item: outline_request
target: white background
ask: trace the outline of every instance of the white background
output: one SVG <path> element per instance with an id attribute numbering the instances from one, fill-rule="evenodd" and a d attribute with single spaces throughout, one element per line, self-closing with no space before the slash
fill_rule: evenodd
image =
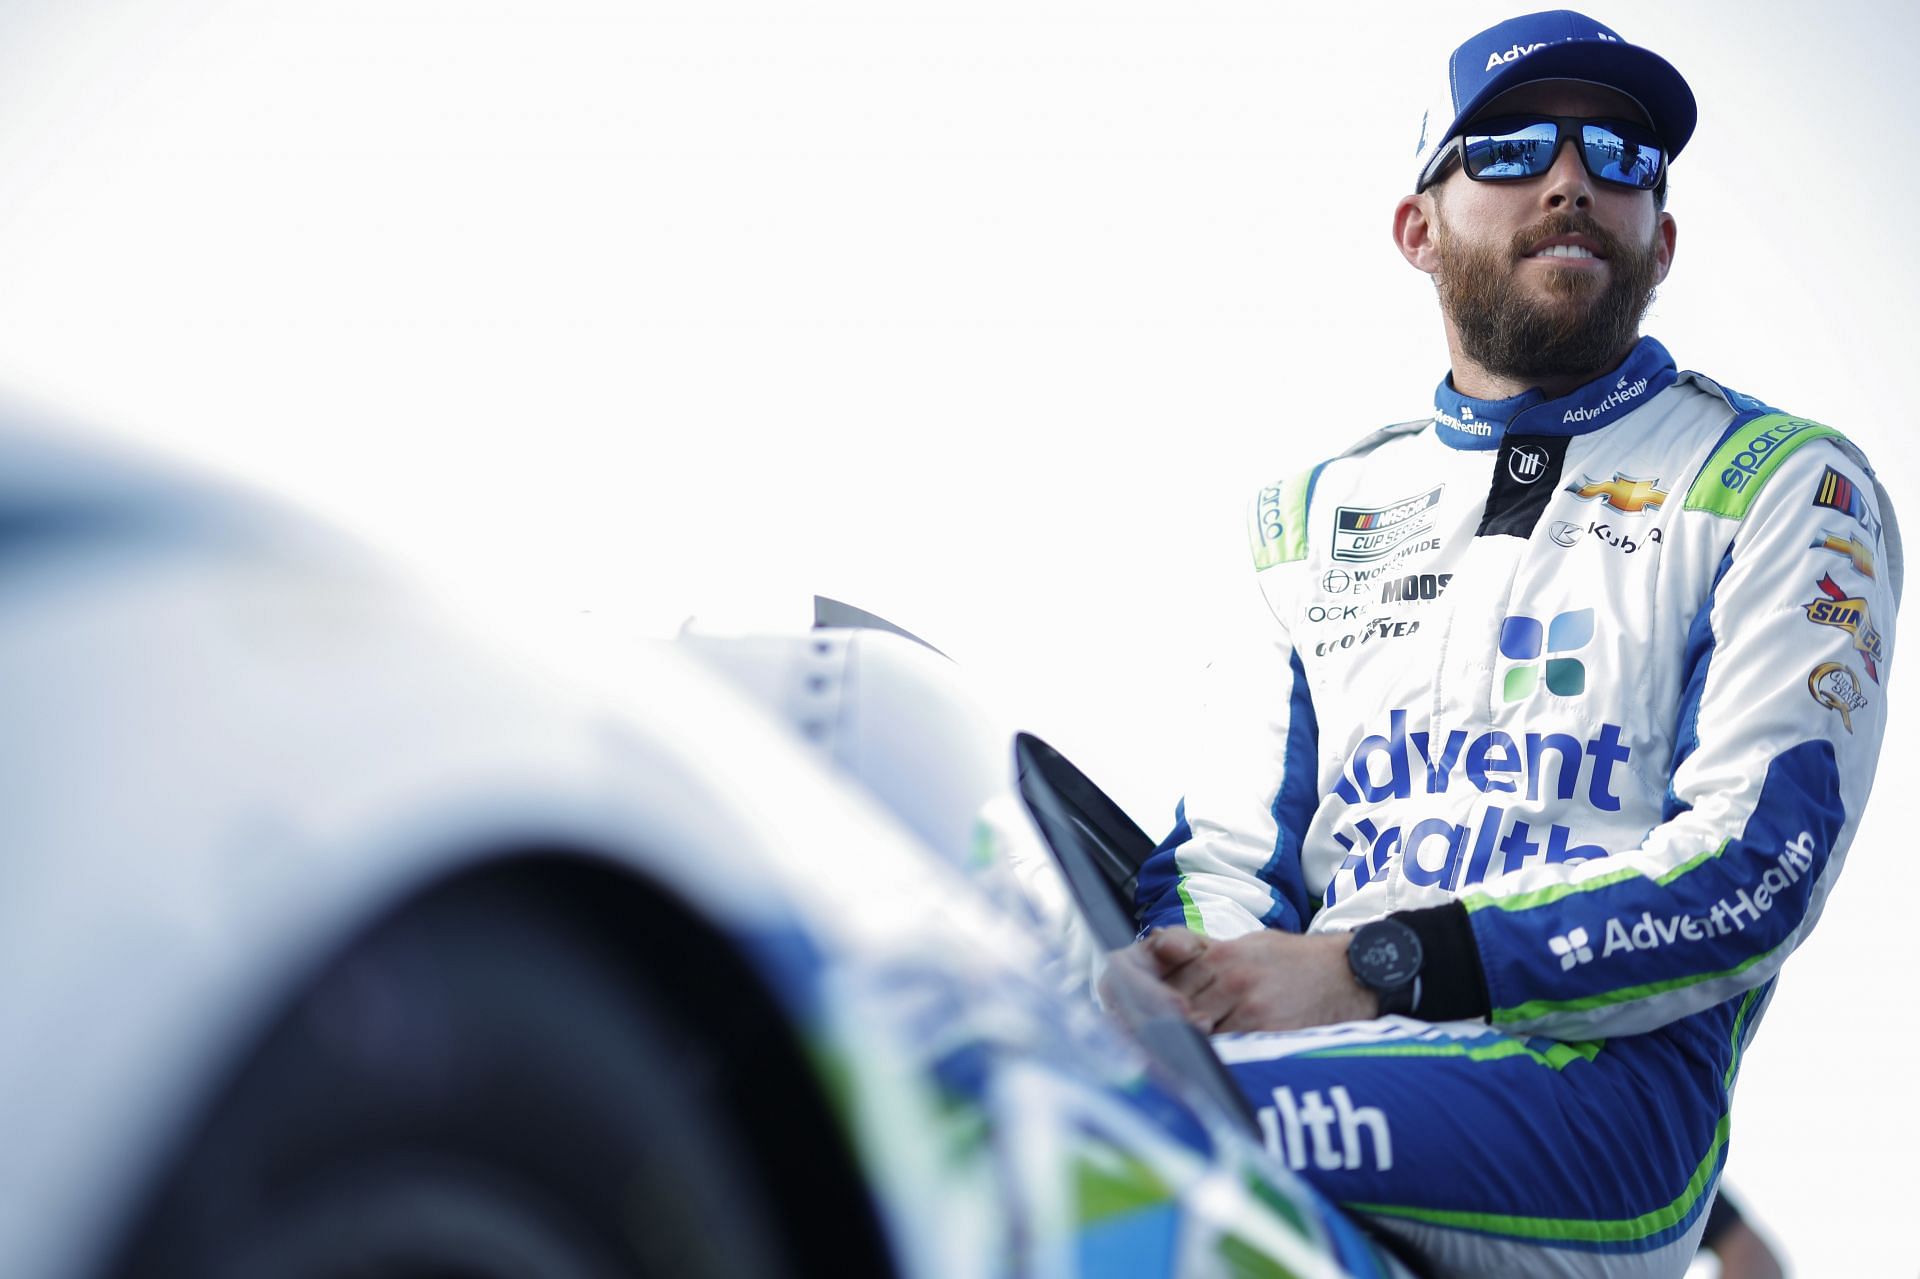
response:
<path id="1" fill-rule="evenodd" d="M 1390 207 L 1407 186 L 1425 91 L 1457 40 L 1511 12 L 1486 4 L 1293 6 L 1221 0 L 661 0 L 26 3 L 0 6 L 0 377 L 17 392 L 294 495 L 411 560 L 500 623 L 592 618 L 640 633 L 670 633 L 684 618 L 803 626 L 816 590 L 886 614 L 952 654 L 1159 833 L 1181 786 L 1183 709 L 1231 594 L 1249 589 L 1241 523 L 1249 492 L 1383 423 L 1422 414 L 1446 362 L 1430 286 L 1389 245 Z M 1905 392 L 1917 351 L 1915 11 L 1903 3 L 1635 3 L 1593 12 L 1680 66 L 1702 102 L 1700 130 L 1676 169 L 1677 267 L 1648 324 L 1684 365 L 1846 430 L 1869 451 L 1897 497 L 1917 491 Z M 1729 1175 L 1807 1275 L 1914 1274 L 1910 1206 L 1920 1117 L 1910 1099 L 1916 876 L 1907 841 L 1917 708 L 1896 677 L 1899 722 L 1881 763 L 1879 796 L 1818 934 L 1791 966 L 1743 1079 Z"/>

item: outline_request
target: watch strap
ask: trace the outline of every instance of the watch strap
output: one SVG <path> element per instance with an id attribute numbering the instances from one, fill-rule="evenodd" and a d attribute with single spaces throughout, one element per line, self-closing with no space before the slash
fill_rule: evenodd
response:
<path id="1" fill-rule="evenodd" d="M 1429 1021 L 1484 1019 L 1489 1015 L 1491 1003 L 1480 955 L 1467 910 L 1457 901 L 1435 907 L 1396 912 L 1386 917 L 1410 927 L 1421 942 L 1423 956 L 1419 978 L 1413 986 L 1411 1014 Z"/>

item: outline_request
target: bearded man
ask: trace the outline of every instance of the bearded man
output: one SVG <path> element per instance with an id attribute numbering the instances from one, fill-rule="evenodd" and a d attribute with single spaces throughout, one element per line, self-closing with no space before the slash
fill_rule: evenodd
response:
<path id="1" fill-rule="evenodd" d="M 1692 1258 L 1727 1154 L 1733 1086 L 1782 964 L 1814 925 L 1858 826 L 1882 738 L 1902 557 L 1891 509 L 1864 458 L 1840 433 L 1677 367 L 1638 323 L 1676 253 L 1666 171 L 1694 131 L 1695 99 L 1674 67 L 1587 17 L 1559 10 L 1501 22 L 1454 52 L 1441 105 L 1424 119 L 1414 189 L 1394 210 L 1394 239 L 1405 260 L 1435 279 L 1451 364 L 1430 416 L 1388 427 L 1257 495 L 1251 524 L 1261 632 L 1232 674 L 1172 833 L 1142 870 L 1137 903 L 1143 938 L 1133 951 L 1216 1039 L 1277 1156 L 1444 1275 L 1681 1275 Z"/>

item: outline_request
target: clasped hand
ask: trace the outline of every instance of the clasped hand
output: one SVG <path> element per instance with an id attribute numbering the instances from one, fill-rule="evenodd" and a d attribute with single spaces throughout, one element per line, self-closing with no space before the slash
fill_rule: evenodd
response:
<path id="1" fill-rule="evenodd" d="M 1121 954 L 1136 958 L 1178 997 L 1185 1017 L 1206 1033 L 1287 1030 L 1378 1017 L 1378 998 L 1357 980 L 1347 962 L 1348 934 L 1339 933 L 1300 935 L 1269 929 L 1221 942 L 1185 929 L 1158 929 Z"/>

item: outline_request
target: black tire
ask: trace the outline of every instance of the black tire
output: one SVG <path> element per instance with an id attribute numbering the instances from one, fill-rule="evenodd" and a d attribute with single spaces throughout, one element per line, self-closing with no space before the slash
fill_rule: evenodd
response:
<path id="1" fill-rule="evenodd" d="M 117 1279 L 603 1279 L 619 1276 L 778 1276 L 799 1272 L 784 1258 L 780 1222 L 724 1093 L 716 1061 L 624 973 L 620 952 L 571 920 L 564 909 L 507 881 L 458 886 L 411 908 L 352 947 L 271 1030 L 198 1128 L 109 1272 Z"/>

